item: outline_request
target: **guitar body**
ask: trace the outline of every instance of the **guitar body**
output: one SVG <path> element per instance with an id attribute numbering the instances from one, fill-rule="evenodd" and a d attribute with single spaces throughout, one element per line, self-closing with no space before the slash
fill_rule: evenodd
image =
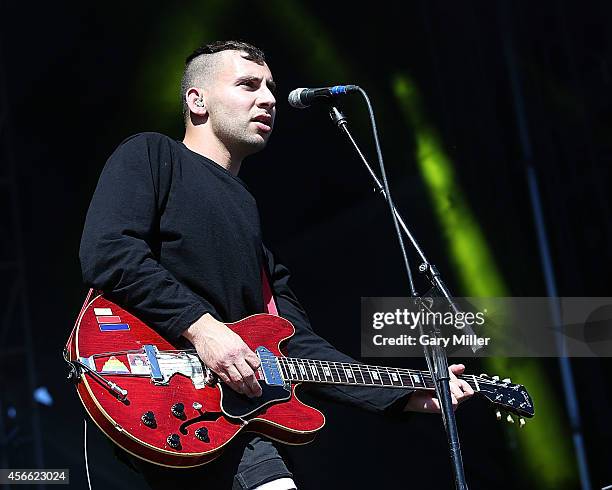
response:
<path id="1" fill-rule="evenodd" d="M 207 463 L 219 456 L 226 445 L 242 430 L 253 431 L 287 444 L 304 444 L 312 441 L 326 421 L 321 412 L 300 402 L 295 394 L 295 388 L 303 382 L 435 391 L 435 382 L 428 371 L 312 359 L 286 358 L 280 350 L 281 343 L 294 335 L 294 326 L 288 321 L 275 315 L 258 314 L 229 325 L 259 357 L 261 365 L 255 374 L 264 394 L 252 399 L 235 392 L 222 383 L 217 383 L 214 375 L 200 360 L 190 343 L 170 343 L 140 320 L 102 296 L 90 291 L 64 350 L 64 358 L 70 363 L 78 394 L 87 412 L 102 431 L 121 448 L 146 461 L 169 467 L 192 467 Z M 512 420 L 511 413 L 519 416 L 519 427 L 524 425 L 524 417 L 534 417 L 533 401 L 524 386 L 494 377 L 461 374 L 460 378 L 466 381 L 474 391 L 497 407 L 497 418 L 501 419 L 500 408 L 508 412 L 507 420 Z"/>
<path id="2" fill-rule="evenodd" d="M 321 412 L 300 402 L 295 395 L 295 385 L 271 386 L 260 379 L 263 396 L 255 400 L 238 394 L 223 384 L 206 382 L 197 386 L 189 375 L 191 369 L 197 378 L 198 374 L 191 357 L 192 366 L 170 375 L 165 384 L 154 383 L 151 366 L 144 351 L 153 349 L 167 357 L 158 361 L 169 372 L 177 366 L 189 366 L 183 358 L 185 349 L 193 346 L 170 343 L 134 316 L 102 296 L 90 294 L 80 314 L 67 345 L 68 361 L 88 361 L 88 366 L 127 392 L 124 401 L 101 380 L 83 371 L 76 385 L 79 397 L 88 413 L 101 430 L 120 447 L 137 457 L 159 465 L 174 467 L 192 467 L 207 463 L 219 456 L 223 448 L 242 430 L 258 432 L 270 438 L 289 444 L 303 444 L 312 441 L 326 420 Z M 254 351 L 264 345 L 274 356 L 281 356 L 280 343 L 293 335 L 295 329 L 290 322 L 274 315 L 258 314 L 229 325 Z"/>

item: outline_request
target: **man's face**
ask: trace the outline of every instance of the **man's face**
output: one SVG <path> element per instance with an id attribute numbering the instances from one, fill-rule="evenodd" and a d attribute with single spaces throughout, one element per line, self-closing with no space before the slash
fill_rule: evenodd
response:
<path id="1" fill-rule="evenodd" d="M 275 105 L 276 101 L 273 92 L 275 87 L 270 70 L 266 64 L 261 65 L 243 58 L 242 53 L 237 51 L 224 51 L 219 54 L 218 68 L 207 94 L 207 108 L 212 130 L 217 138 L 232 152 L 238 152 L 245 156 L 256 152 L 264 148 L 273 128 L 276 109 Z"/>

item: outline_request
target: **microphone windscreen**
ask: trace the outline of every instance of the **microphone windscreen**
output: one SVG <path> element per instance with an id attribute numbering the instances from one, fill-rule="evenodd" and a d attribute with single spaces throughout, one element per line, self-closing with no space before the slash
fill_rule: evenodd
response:
<path id="1" fill-rule="evenodd" d="M 307 89 L 304 88 L 297 88 L 289 93 L 288 100 L 289 104 L 293 107 L 302 109 L 307 107 L 307 105 L 303 104 L 300 96 L 303 91 Z"/>

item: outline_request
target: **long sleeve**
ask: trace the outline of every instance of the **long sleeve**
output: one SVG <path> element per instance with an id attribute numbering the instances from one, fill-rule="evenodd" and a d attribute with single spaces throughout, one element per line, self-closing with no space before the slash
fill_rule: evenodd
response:
<path id="1" fill-rule="evenodd" d="M 184 330 L 206 312 L 215 313 L 213 306 L 192 292 L 159 263 L 160 246 L 159 237 L 159 220 L 168 196 L 172 175 L 172 152 L 166 140 L 153 133 L 145 133 L 133 137 L 123 142 L 108 160 L 101 174 L 86 217 L 79 254 L 84 282 L 91 287 L 105 292 L 109 298 L 127 309 L 150 326 L 169 338 L 178 338 Z"/>
<path id="2" fill-rule="evenodd" d="M 286 348 L 288 356 L 351 363 L 359 362 L 333 348 L 331 344 L 314 332 L 307 316 L 288 284 L 290 276 L 288 269 L 280 263 L 276 263 L 271 252 L 265 249 L 268 269 L 270 274 L 271 284 L 279 315 L 291 322 L 295 328 L 295 334 L 288 342 Z M 328 399 L 347 404 L 373 412 L 389 414 L 397 414 L 401 412 L 412 390 L 405 389 L 367 387 L 336 385 L 312 385 L 311 390 Z"/>

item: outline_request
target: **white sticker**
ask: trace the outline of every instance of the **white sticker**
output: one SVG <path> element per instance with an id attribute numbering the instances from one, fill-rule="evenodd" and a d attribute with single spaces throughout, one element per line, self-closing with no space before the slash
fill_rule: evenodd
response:
<path id="1" fill-rule="evenodd" d="M 111 308 L 94 308 L 94 312 L 96 316 L 113 316 Z"/>

